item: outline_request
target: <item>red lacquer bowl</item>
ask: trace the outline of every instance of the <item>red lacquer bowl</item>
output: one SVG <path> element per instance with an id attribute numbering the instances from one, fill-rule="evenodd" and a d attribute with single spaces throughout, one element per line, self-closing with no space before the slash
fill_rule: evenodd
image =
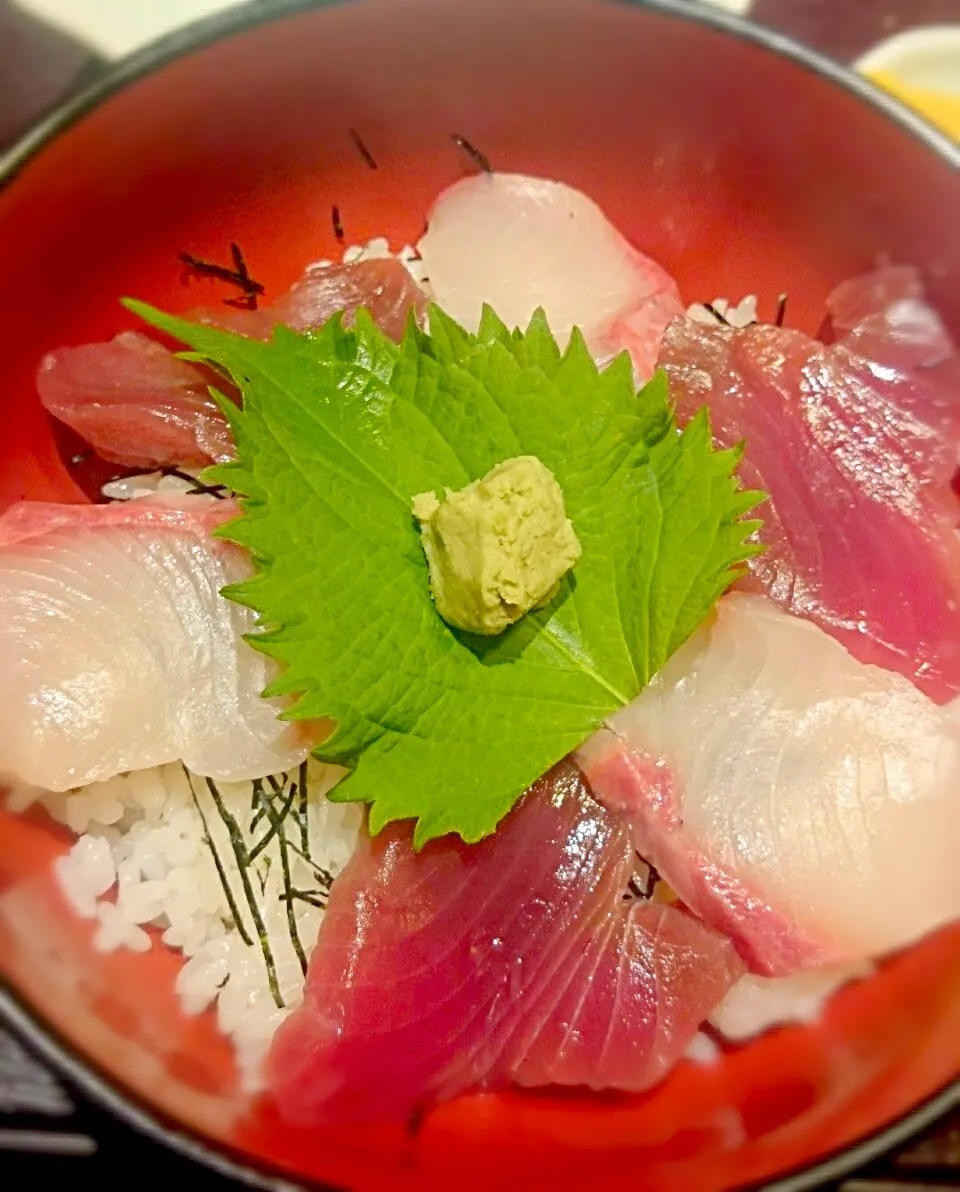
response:
<path id="1" fill-rule="evenodd" d="M 83 499 L 37 402 L 32 377 L 44 350 L 108 336 L 132 323 L 116 300 L 131 294 L 176 311 L 197 303 L 198 290 L 184 291 L 175 258 L 182 249 L 219 259 L 236 240 L 269 293 L 292 282 L 306 262 L 337 252 L 329 211 L 337 204 L 350 242 L 384 234 L 401 243 L 418 237 L 430 198 L 469 166 L 450 138 L 467 136 L 500 168 L 552 175 L 586 189 L 633 241 L 672 271 L 689 299 L 756 292 L 768 317 L 785 290 L 792 324 L 815 330 L 830 286 L 881 257 L 917 263 L 954 333 L 960 335 L 960 157 L 918 121 L 826 62 L 722 17 L 693 16 L 686 7 L 577 0 L 359 0 L 334 6 L 272 3 L 200 26 L 124 64 L 98 92 L 59 115 L 9 156 L 0 204 L 0 257 L 4 294 L 0 503 L 20 497 Z M 817 1029 L 779 1029 L 706 1069 L 685 1062 L 659 1089 L 639 1098 L 504 1094 L 464 1098 L 431 1114 L 415 1138 L 390 1128 L 304 1132 L 284 1127 L 270 1103 L 245 1099 L 236 1088 L 230 1052 L 210 1017 L 181 1017 L 172 988 L 176 960 L 156 946 L 149 955 L 94 955 L 88 929 L 70 915 L 50 877 L 50 862 L 67 843 L 41 819 L 0 818 L 0 959 L 10 987 L 5 1009 L 53 1056 L 127 1117 L 207 1160 L 355 1189 L 594 1188 L 625 1180 L 647 1192 L 709 1192 L 779 1178 L 798 1188 L 853 1166 L 951 1103 L 960 1066 L 960 930 L 946 931 L 885 964 L 880 974 L 837 995 Z M 367 167 L 347 133 L 359 129 L 380 168 Z M 890 897 L 910 897 L 909 873 Z"/>

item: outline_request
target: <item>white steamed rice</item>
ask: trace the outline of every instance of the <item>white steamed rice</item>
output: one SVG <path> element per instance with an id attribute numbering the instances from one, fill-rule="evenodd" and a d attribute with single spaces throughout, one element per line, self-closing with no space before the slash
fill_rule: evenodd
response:
<path id="1" fill-rule="evenodd" d="M 285 826 L 289 883 L 284 882 L 280 838 L 276 834 L 248 869 L 250 890 L 268 939 L 281 1006 L 272 994 L 265 955 L 225 822 L 205 781 L 176 764 L 125 774 L 72 792 L 36 795 L 52 817 L 78 835 L 70 851 L 55 862 L 56 878 L 77 916 L 97 923 L 93 947 L 105 952 L 124 947 L 143 952 L 157 945 L 148 930 L 186 958 L 175 985 L 184 1013 L 195 1016 L 215 1004 L 219 1028 L 232 1039 L 244 1088 L 254 1092 L 259 1086 L 261 1060 L 278 1025 L 302 999 L 304 973 L 292 939 L 284 895 L 287 888 L 306 893 L 314 902 L 325 903 L 330 882 L 349 860 L 363 816 L 357 804 L 332 804 L 325 795 L 343 771 L 311 761 L 307 767 L 306 840 L 310 863 L 301 854 L 301 827 L 296 798 Z M 235 818 L 247 849 L 252 849 L 270 828 L 268 819 L 254 812 L 254 783 L 245 782 L 218 786 L 224 808 Z M 310 956 L 323 913 L 323 906 L 295 899 L 295 927 L 304 955 Z M 280 808 L 295 774 L 276 777 L 283 793 L 273 795 L 272 806 Z M 30 797 L 21 793 L 10 796 L 13 809 L 22 810 Z M 215 850 L 231 893 L 229 899 L 214 861 Z M 205 844 L 208 831 L 214 849 Z"/>

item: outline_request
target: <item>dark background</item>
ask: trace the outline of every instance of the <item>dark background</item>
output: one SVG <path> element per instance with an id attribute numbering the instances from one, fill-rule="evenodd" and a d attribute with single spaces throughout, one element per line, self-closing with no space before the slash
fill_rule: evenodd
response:
<path id="1" fill-rule="evenodd" d="M 112 1119 L 78 1090 L 56 1076 L 17 1039 L 0 1028 L 0 1188 L 16 1192 L 32 1183 L 65 1187 L 86 1175 L 107 1192 L 184 1186 L 218 1192 L 238 1185 L 185 1159 Z M 64 97 L 94 79 L 105 65 L 79 44 L 24 15 L 6 0 L 0 0 L 0 149 Z M 877 42 L 899 30 L 929 23 L 960 22 L 960 0 L 754 0 L 750 18 L 786 33 L 847 63 Z M 895 1154 L 834 1187 L 840 1192 L 927 1192 L 960 1188 L 960 1111 Z M 271 0 L 249 0 L 267 6 Z M 133 4 L 159 0 L 127 0 Z"/>

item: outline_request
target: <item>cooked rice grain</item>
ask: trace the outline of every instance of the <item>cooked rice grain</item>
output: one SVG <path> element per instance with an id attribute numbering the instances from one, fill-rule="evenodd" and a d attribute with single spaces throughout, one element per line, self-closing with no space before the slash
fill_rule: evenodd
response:
<path id="1" fill-rule="evenodd" d="M 80 917 L 97 922 L 93 945 L 102 952 L 124 947 L 143 952 L 152 947 L 152 934 L 187 957 L 175 983 L 184 1012 L 193 1016 L 215 1005 L 220 1029 L 233 1040 L 243 1087 L 250 1092 L 260 1088 L 260 1064 L 276 1027 L 301 1000 L 304 974 L 288 922 L 278 833 L 247 868 L 256 909 L 264 925 L 281 1005 L 276 1002 L 253 912 L 247 903 L 237 858 L 224 821 L 205 780 L 174 764 L 124 775 L 72 792 L 41 797 L 51 815 L 79 835 L 71 850 L 55 862 L 55 873 L 67 900 Z M 332 804 L 325 796 L 343 771 L 312 762 L 308 766 L 305 836 L 310 863 L 300 853 L 303 838 L 297 798 L 285 822 L 290 888 L 303 894 L 294 900 L 296 932 L 305 956 L 313 949 L 330 879 L 342 870 L 353 849 L 363 814 L 355 804 Z M 253 850 L 270 830 L 270 820 L 255 804 L 253 782 L 217 787 L 224 808 L 237 822 L 247 850 Z M 273 809 L 281 810 L 296 773 L 276 777 L 279 794 L 267 783 Z M 230 889 L 229 899 L 205 836 L 208 832 Z M 235 921 L 230 898 L 241 922 Z"/>

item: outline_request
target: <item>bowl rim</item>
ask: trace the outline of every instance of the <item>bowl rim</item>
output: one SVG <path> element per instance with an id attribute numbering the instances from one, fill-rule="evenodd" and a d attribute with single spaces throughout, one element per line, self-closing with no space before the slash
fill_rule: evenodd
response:
<path id="1" fill-rule="evenodd" d="M 266 1161 L 256 1167 L 232 1143 L 213 1143 L 188 1124 L 167 1117 L 135 1093 L 109 1078 L 92 1058 L 81 1053 L 9 988 L 0 985 L 0 1022 L 25 1039 L 29 1047 L 100 1106 L 143 1135 L 227 1177 L 270 1192 L 300 1192 L 299 1178 Z M 292 16 L 345 3 L 351 0 L 270 0 L 269 4 L 248 2 L 194 21 L 107 65 L 98 78 L 39 118 L 0 156 L 0 194 L 43 149 L 109 97 L 180 58 L 225 39 Z M 960 174 L 960 146 L 905 104 L 851 68 L 779 32 L 713 6 L 692 6 L 688 0 L 596 0 L 647 10 L 717 31 L 783 58 L 839 87 L 890 119 Z M 839 1150 L 766 1181 L 739 1186 L 735 1192 L 802 1192 L 845 1176 L 917 1134 L 960 1103 L 960 1076 L 885 1126 Z M 340 1192 L 331 1186 L 310 1182 L 315 1192 Z"/>
<path id="2" fill-rule="evenodd" d="M 309 10 L 330 7 L 351 0 L 248 0 L 238 6 L 205 17 L 180 28 L 107 65 L 102 75 L 71 97 L 55 105 L 0 154 L 0 192 L 7 186 L 48 143 L 113 94 L 181 57 L 226 38 Z M 960 171 L 960 145 L 899 99 L 841 63 L 780 33 L 713 6 L 692 6 L 688 0 L 595 0 L 651 10 L 673 18 L 708 27 L 772 52 L 824 78 L 878 110 L 920 140 L 955 170 Z"/>

